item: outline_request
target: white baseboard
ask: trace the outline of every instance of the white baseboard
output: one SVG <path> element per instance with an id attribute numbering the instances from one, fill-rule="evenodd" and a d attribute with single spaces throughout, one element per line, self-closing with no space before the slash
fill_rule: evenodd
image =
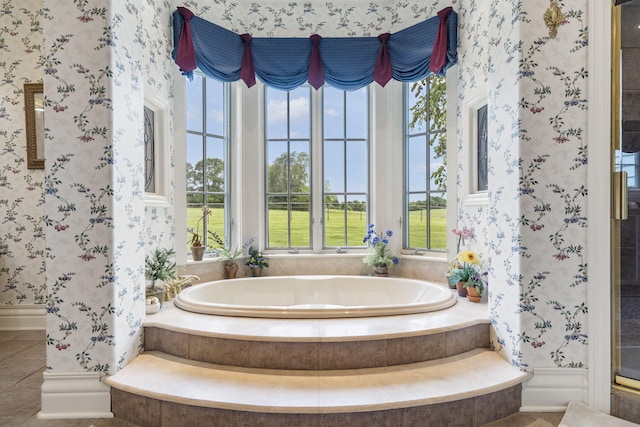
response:
<path id="1" fill-rule="evenodd" d="M 523 383 L 521 412 L 560 412 L 565 411 L 569 401 L 575 401 L 587 403 L 588 395 L 588 370 L 579 368 L 536 368 L 533 373 L 533 377 Z"/>
<path id="2" fill-rule="evenodd" d="M 110 387 L 100 381 L 101 374 L 92 372 L 43 372 L 44 381 L 41 390 L 41 410 L 38 414 L 38 419 L 63 419 L 86 418 L 114 418 L 111 409 Z"/>
<path id="3" fill-rule="evenodd" d="M 0 330 L 46 330 L 46 307 L 41 304 L 31 304 L 29 305 L 8 306 L 10 305 L 0 306 Z"/>

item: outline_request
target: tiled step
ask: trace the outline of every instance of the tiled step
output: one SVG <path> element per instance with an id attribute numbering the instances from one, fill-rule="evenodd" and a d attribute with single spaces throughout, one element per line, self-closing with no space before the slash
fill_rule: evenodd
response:
<path id="1" fill-rule="evenodd" d="M 225 365 L 252 368 L 310 370 L 354 369 L 380 367 L 422 362 L 451 356 L 478 348 L 487 348 L 489 344 L 489 322 L 486 312 L 486 305 L 480 305 L 461 300 L 452 308 L 436 312 L 411 315 L 349 319 L 252 319 L 205 315 L 185 312 L 167 303 L 160 313 L 148 317 L 145 323 L 145 350 L 159 351 L 186 359 Z"/>
<path id="2" fill-rule="evenodd" d="M 527 376 L 490 350 L 477 349 L 459 355 L 432 361 L 388 367 L 347 370 L 275 370 L 231 367 L 187 360 L 159 352 L 145 352 L 115 375 L 105 378 L 105 382 L 112 387 L 112 410 L 117 417 L 139 425 L 199 425 L 198 420 L 225 420 L 225 423 L 205 425 L 377 425 L 409 426 L 448 425 L 444 420 L 456 420 L 453 425 L 480 425 L 509 415 L 517 411 L 520 405 L 520 384 Z M 170 424 L 177 413 L 182 424 Z M 433 424 L 425 423 L 429 419 L 438 420 Z"/>

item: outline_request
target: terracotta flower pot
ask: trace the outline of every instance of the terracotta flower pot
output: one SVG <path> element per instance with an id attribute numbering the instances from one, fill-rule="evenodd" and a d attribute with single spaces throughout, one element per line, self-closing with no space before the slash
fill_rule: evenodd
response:
<path id="1" fill-rule="evenodd" d="M 456 285 L 456 288 L 459 296 L 463 297 L 467 297 L 468 293 L 468 288 L 464 288 L 466 287 L 464 285 L 468 282 L 462 281 L 458 281 Z"/>
<path id="2" fill-rule="evenodd" d="M 481 298 L 481 296 L 474 287 L 470 286 L 471 287 L 466 288 L 468 292 L 468 296 L 467 297 L 470 302 L 480 302 Z"/>
<path id="3" fill-rule="evenodd" d="M 192 253 L 192 257 L 194 261 L 201 261 L 205 250 L 205 246 L 192 246 L 191 249 Z"/>
<path id="4" fill-rule="evenodd" d="M 387 277 L 389 276 L 388 267 L 386 266 L 375 266 L 374 272 L 375 276 L 382 277 Z"/>
<path id="5" fill-rule="evenodd" d="M 238 267 L 237 263 L 236 263 L 232 261 L 227 261 L 229 262 L 225 262 L 224 266 L 225 274 L 225 279 L 231 279 L 235 278 L 237 273 Z"/>

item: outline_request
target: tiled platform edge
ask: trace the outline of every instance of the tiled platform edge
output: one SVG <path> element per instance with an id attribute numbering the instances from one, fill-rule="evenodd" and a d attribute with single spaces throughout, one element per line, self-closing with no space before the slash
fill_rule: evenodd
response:
<path id="1" fill-rule="evenodd" d="M 480 426 L 508 416 L 519 411 L 521 395 L 521 386 L 517 385 L 499 391 L 479 396 L 453 401 L 421 406 L 384 410 L 374 410 L 365 412 L 325 413 L 318 414 L 251 412 L 194 406 L 146 397 L 112 389 L 112 409 L 117 417 L 139 426 L 164 426 L 251 427 L 263 426 L 270 427 L 399 427 L 459 427 Z"/>
<path id="2" fill-rule="evenodd" d="M 159 351 L 187 359 L 232 366 L 275 369 L 301 369 L 316 370 L 339 369 L 353 369 L 399 365 L 437 359 L 454 355 L 478 348 L 489 348 L 489 325 L 484 323 L 467 326 L 461 326 L 445 332 L 433 333 L 425 331 L 424 335 L 353 341 L 328 341 L 286 342 L 271 338 L 267 340 L 251 340 L 210 337 L 172 331 L 154 327 L 145 327 L 145 351 Z"/>
<path id="3" fill-rule="evenodd" d="M 145 323 L 145 352 L 121 371 L 105 380 L 112 388 L 112 410 L 116 417 L 140 426 L 368 426 L 479 426 L 516 413 L 521 405 L 521 382 L 528 377 L 489 349 L 489 320 L 476 313 L 466 314 L 463 304 L 451 312 L 392 317 L 356 327 L 355 320 L 326 322 L 318 329 L 315 323 L 285 329 L 275 322 L 263 331 L 254 331 L 252 321 L 206 317 L 169 311 Z M 245 332 L 235 336 L 233 330 Z"/>

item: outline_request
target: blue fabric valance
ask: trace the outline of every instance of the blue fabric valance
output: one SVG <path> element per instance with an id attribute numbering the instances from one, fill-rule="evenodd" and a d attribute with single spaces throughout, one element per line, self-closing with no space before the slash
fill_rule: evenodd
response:
<path id="1" fill-rule="evenodd" d="M 450 8 L 443 9 L 437 16 L 392 34 L 385 34 L 375 37 L 323 38 L 317 35 L 307 38 L 253 38 L 247 34 L 240 35 L 195 16 L 187 8 L 179 8 L 174 14 L 174 44 L 173 57 L 186 75 L 190 75 L 196 67 L 208 76 L 226 82 L 236 81 L 242 78 L 250 87 L 255 81 L 254 73 L 264 84 L 288 91 L 309 81 L 316 89 L 325 82 L 334 87 L 344 90 L 354 90 L 366 86 L 375 80 L 383 86 L 391 78 L 403 82 L 419 81 L 431 73 L 443 75 L 448 68 L 457 63 L 457 14 Z"/>

